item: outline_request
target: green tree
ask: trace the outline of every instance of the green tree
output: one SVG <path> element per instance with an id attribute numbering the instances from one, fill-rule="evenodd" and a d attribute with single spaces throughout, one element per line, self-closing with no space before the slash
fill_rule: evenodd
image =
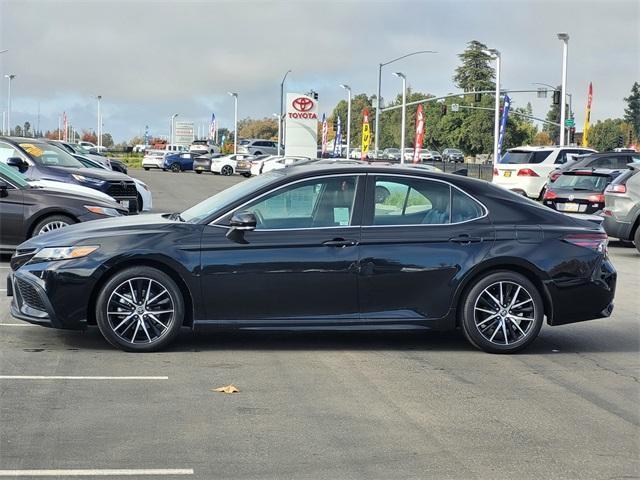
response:
<path id="1" fill-rule="evenodd" d="M 558 126 L 547 123 L 545 123 L 543 127 L 543 131 L 548 134 L 554 144 L 558 144 L 559 140 L 560 132 L 560 127 Z M 552 102 L 549 110 L 546 116 L 546 120 L 550 122 L 559 123 L 560 121 L 560 104 L 555 104 Z M 559 90 L 562 88 L 558 85 L 557 90 Z"/>
<path id="2" fill-rule="evenodd" d="M 487 49 L 486 45 L 476 40 L 468 42 L 466 50 L 457 56 L 461 59 L 461 65 L 456 68 L 453 78 L 454 84 L 466 92 L 495 89 L 495 71 L 491 64 L 491 56 L 483 51 Z"/>
<path id="3" fill-rule="evenodd" d="M 278 136 L 278 121 L 274 118 L 270 118 L 256 119 L 246 118 L 239 121 L 238 126 L 239 138 L 253 138 L 269 140 L 277 140 Z"/>
<path id="4" fill-rule="evenodd" d="M 23 136 L 23 130 L 21 126 L 17 124 L 13 130 L 12 135 L 19 136 Z"/>
<path id="5" fill-rule="evenodd" d="M 26 121 L 24 124 L 23 128 L 23 132 L 24 136 L 32 136 L 31 127 L 31 126 L 30 122 Z"/>
<path id="6" fill-rule="evenodd" d="M 619 137 L 622 136 L 626 145 L 630 130 L 634 127 L 629 123 L 621 119 L 611 119 L 609 118 L 592 125 L 589 131 L 589 146 L 599 151 L 605 151 L 612 150 L 618 146 Z"/>
<path id="7" fill-rule="evenodd" d="M 624 113 L 624 120 L 632 125 L 635 140 L 636 139 L 640 138 L 640 83 L 636 81 L 633 85 L 629 96 L 623 99 L 628 103 Z"/>
<path id="8" fill-rule="evenodd" d="M 102 135 L 102 146 L 106 147 L 108 148 L 113 146 L 114 142 L 111 134 L 109 133 L 105 133 L 103 134 Z"/>
<path id="9" fill-rule="evenodd" d="M 350 146 L 353 148 L 360 147 L 362 138 L 363 112 L 366 108 L 370 113 L 370 117 L 369 121 L 371 129 L 373 130 L 373 124 L 375 117 L 373 113 L 372 100 L 374 97 L 369 97 L 364 93 L 352 96 L 351 121 L 351 135 Z M 343 132 L 343 138 L 346 142 L 347 122 L 347 116 L 348 102 L 345 100 L 340 100 L 334 109 L 330 117 L 333 123 L 338 117 L 340 118 Z M 332 125 L 329 125 L 329 130 L 332 134 Z M 319 136 L 319 143 L 321 140 L 321 136 Z M 332 138 L 334 136 L 328 135 Z"/>

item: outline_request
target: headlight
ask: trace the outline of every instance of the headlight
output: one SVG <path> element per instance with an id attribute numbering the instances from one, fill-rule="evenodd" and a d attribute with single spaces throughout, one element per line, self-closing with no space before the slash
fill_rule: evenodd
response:
<path id="1" fill-rule="evenodd" d="M 105 181 L 77 174 L 72 174 L 73 178 L 79 182 L 94 186 L 99 186 L 104 185 Z"/>
<path id="2" fill-rule="evenodd" d="M 100 215 L 109 216 L 120 216 L 121 214 L 117 210 L 113 208 L 94 206 L 89 206 L 85 205 L 84 207 L 89 211 L 96 214 Z"/>
<path id="3" fill-rule="evenodd" d="M 56 260 L 63 260 L 79 258 L 86 256 L 90 254 L 99 248 L 98 246 L 74 246 L 72 247 L 49 247 L 40 249 L 33 258 L 38 259 L 51 261 Z"/>

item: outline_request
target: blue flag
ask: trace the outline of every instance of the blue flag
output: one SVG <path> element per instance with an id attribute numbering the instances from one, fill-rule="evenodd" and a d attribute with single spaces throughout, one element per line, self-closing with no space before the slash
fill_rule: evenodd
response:
<path id="1" fill-rule="evenodd" d="M 510 106 L 510 98 L 505 93 L 504 98 L 503 114 L 501 121 L 498 140 L 497 159 L 494 159 L 494 164 L 498 163 L 501 157 L 501 151 L 505 133 L 508 114 Z"/>
<path id="2" fill-rule="evenodd" d="M 334 141 L 333 157 L 336 158 L 340 158 L 342 153 L 341 151 L 342 139 L 341 121 L 339 115 L 337 118 L 337 128 L 336 135 Z"/>

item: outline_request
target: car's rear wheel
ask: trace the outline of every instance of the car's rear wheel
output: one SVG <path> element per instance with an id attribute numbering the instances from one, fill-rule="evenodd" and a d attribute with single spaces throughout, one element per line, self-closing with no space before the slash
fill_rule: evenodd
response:
<path id="1" fill-rule="evenodd" d="M 181 171 L 181 168 L 179 163 L 173 163 L 170 168 L 172 172 L 176 173 Z"/>
<path id="2" fill-rule="evenodd" d="M 541 296 L 534 284 L 521 274 L 509 271 L 499 271 L 482 276 L 464 295 L 461 306 L 461 325 L 466 338 L 475 346 L 489 353 L 513 353 L 524 348 L 534 341 L 540 331 L 544 316 L 544 308 Z"/>
<path id="3" fill-rule="evenodd" d="M 33 232 L 32 236 L 35 236 L 59 229 L 77 222 L 74 219 L 68 216 L 64 215 L 51 215 L 39 221 L 34 227 L 32 231 Z"/>
<path id="4" fill-rule="evenodd" d="M 221 171 L 220 173 L 225 176 L 231 176 L 233 173 L 233 169 L 232 167 L 228 165 L 224 165 L 221 169 Z"/>
<path id="5" fill-rule="evenodd" d="M 182 325 L 185 311 L 183 298 L 179 288 L 169 275 L 152 267 L 141 266 L 128 268 L 114 275 L 100 290 L 96 304 L 96 314 L 97 324 L 102 334 L 109 343 L 125 351 L 140 352 L 154 351 L 163 348 L 175 339 Z"/>
<path id="6" fill-rule="evenodd" d="M 242 176 L 246 178 L 247 178 L 251 177 L 251 173 L 243 173 Z"/>
<path id="7" fill-rule="evenodd" d="M 194 171 L 197 173 L 195 174 L 202 174 L 202 172 L 203 171 L 199 170 Z"/>
<path id="8" fill-rule="evenodd" d="M 634 237 L 634 242 L 637 249 L 640 253 L 640 227 L 639 225 L 636 229 Z"/>
<path id="9" fill-rule="evenodd" d="M 143 167 L 145 171 L 149 171 L 150 169 L 150 167 Z"/>

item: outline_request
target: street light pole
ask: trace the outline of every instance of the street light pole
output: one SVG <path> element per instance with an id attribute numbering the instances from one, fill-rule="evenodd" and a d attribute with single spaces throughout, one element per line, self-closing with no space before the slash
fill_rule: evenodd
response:
<path id="1" fill-rule="evenodd" d="M 102 128 L 101 107 L 101 101 L 102 97 L 103 96 L 99 95 L 97 96 L 98 104 L 97 122 L 98 121 L 97 135 L 98 151 L 100 151 L 102 144 L 102 131 L 101 133 Z"/>
<path id="2" fill-rule="evenodd" d="M 387 65 L 408 57 L 420 54 L 433 53 L 438 53 L 435 51 L 426 50 L 422 51 L 418 51 L 414 52 L 404 55 L 383 63 L 378 63 L 378 77 L 377 88 L 376 107 L 376 111 L 374 131 L 374 146 L 375 154 L 376 156 L 379 148 L 379 120 L 382 106 L 381 105 L 381 76 L 382 68 Z"/>
<path id="3" fill-rule="evenodd" d="M 402 103 L 401 126 L 401 158 L 400 163 L 404 164 L 405 137 L 406 123 L 406 75 L 400 72 L 395 72 L 393 75 L 402 79 Z"/>
<path id="4" fill-rule="evenodd" d="M 170 145 L 173 145 L 174 143 L 174 131 L 175 127 L 174 126 L 174 122 L 175 118 L 180 114 L 176 113 L 174 114 L 173 114 L 171 118 L 170 135 Z"/>
<path id="5" fill-rule="evenodd" d="M 234 155 L 237 154 L 238 136 L 238 130 L 237 132 L 238 124 L 238 93 L 232 92 L 227 93 L 234 98 Z"/>
<path id="6" fill-rule="evenodd" d="M 281 154 L 281 146 L 280 142 L 281 134 L 281 118 L 280 114 L 276 113 L 272 114 L 278 121 L 278 136 L 277 155 L 280 156 Z"/>
<path id="7" fill-rule="evenodd" d="M 350 149 L 351 127 L 351 114 L 352 92 L 350 86 L 345 84 L 339 85 L 348 92 L 348 100 L 347 123 L 347 143 L 346 147 L 347 154 L 347 158 L 350 158 Z"/>
<path id="8" fill-rule="evenodd" d="M 491 56 L 496 60 L 496 72 L 495 95 L 494 129 L 494 137 L 493 160 L 494 164 L 498 162 L 498 152 L 499 144 L 498 146 L 500 123 L 500 94 L 501 96 L 500 88 L 501 66 L 501 55 L 499 51 L 495 49 L 488 50 L 483 50 L 483 52 Z"/>
<path id="9" fill-rule="evenodd" d="M 284 143 L 283 132 L 283 125 L 282 125 L 284 117 L 284 87 L 285 81 L 289 73 L 293 72 L 290 68 L 285 74 L 282 79 L 280 86 L 280 106 L 279 125 L 278 148 L 280 151 L 280 145 Z"/>
<path id="10" fill-rule="evenodd" d="M 14 74 L 8 74 L 4 77 L 9 79 L 8 88 L 7 122 L 7 129 L 8 135 L 11 135 L 11 117 L 12 107 L 11 88 L 12 80 L 17 76 Z"/>
<path id="11" fill-rule="evenodd" d="M 565 145 L 565 132 L 566 110 L 566 101 L 565 103 L 566 95 L 567 72 L 568 54 L 568 45 L 569 35 L 566 33 L 558 33 L 558 39 L 563 41 L 563 53 L 562 72 L 561 95 L 560 126 L 560 139 L 559 143 L 561 147 Z"/>

